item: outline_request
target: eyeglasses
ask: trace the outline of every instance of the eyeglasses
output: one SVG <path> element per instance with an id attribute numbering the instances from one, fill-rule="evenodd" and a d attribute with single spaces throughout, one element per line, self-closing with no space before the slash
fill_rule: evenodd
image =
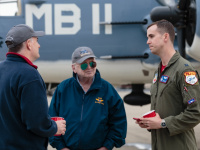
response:
<path id="1" fill-rule="evenodd" d="M 88 63 L 83 63 L 80 65 L 82 70 L 86 70 L 88 66 Z M 91 61 L 90 63 L 89 61 L 89 64 L 91 68 L 95 68 L 96 66 L 96 62 Z"/>

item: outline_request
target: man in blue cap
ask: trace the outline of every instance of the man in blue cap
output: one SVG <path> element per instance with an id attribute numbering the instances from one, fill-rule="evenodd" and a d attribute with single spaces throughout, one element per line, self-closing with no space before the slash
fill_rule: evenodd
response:
<path id="1" fill-rule="evenodd" d="M 124 104 L 122 100 L 116 91 L 110 83 L 101 78 L 100 73 L 96 67 L 97 65 L 93 51 L 88 47 L 79 47 L 73 52 L 72 57 L 72 63 L 73 77 L 66 80 L 59 84 L 55 92 L 50 105 L 49 114 L 53 116 L 61 116 L 65 118 L 67 127 L 65 135 L 60 137 L 50 137 L 50 144 L 59 150 L 110 150 L 114 147 L 120 147 L 125 144 L 125 140 L 127 129 L 127 123 L 125 111 Z"/>

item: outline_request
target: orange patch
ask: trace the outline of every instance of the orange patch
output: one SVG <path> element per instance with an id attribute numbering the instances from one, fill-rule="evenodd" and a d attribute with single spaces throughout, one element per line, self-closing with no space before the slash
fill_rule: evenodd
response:
<path id="1" fill-rule="evenodd" d="M 185 76 L 196 75 L 196 72 L 185 72 L 184 74 Z"/>

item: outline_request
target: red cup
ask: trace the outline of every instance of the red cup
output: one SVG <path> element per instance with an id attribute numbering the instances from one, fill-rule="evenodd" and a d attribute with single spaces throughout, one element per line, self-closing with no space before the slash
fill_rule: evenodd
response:
<path id="1" fill-rule="evenodd" d="M 143 115 L 143 118 L 148 118 L 157 116 L 156 115 L 155 110 L 152 110 L 148 112 Z"/>
<path id="2" fill-rule="evenodd" d="M 51 117 L 51 119 L 55 121 L 64 120 L 64 118 L 62 117 Z M 53 136 L 61 136 L 61 134 L 56 134 Z"/>

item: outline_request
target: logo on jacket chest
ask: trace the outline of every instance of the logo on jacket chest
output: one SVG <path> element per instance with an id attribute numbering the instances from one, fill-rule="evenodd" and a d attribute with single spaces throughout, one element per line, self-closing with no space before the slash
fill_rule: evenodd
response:
<path id="1" fill-rule="evenodd" d="M 101 97 L 99 97 L 97 98 L 96 99 L 95 103 L 98 103 L 104 105 L 104 102 L 103 104 L 104 100 L 103 101 Z"/>
<path id="2" fill-rule="evenodd" d="M 161 84 L 162 83 L 165 83 L 166 84 L 169 78 L 169 76 L 163 75 L 162 75 L 160 79 Z"/>

